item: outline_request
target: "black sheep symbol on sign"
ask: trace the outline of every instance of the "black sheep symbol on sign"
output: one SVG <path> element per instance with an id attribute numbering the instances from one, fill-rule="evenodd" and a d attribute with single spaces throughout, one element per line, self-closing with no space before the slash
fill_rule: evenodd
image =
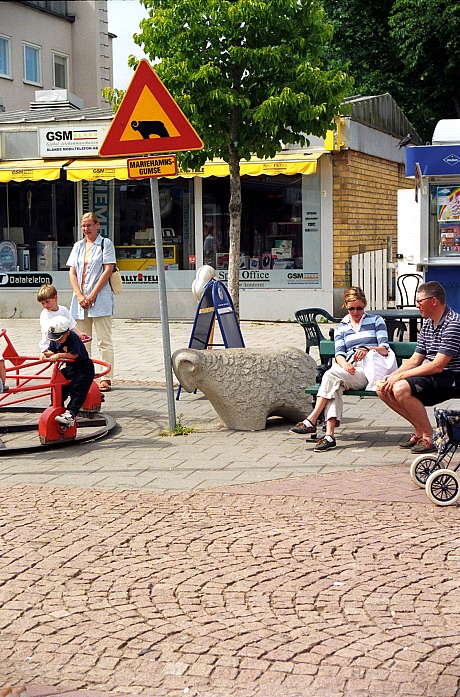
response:
<path id="1" fill-rule="evenodd" d="M 131 122 L 131 126 L 134 131 L 138 131 L 141 135 L 143 139 L 149 139 L 151 135 L 159 136 L 160 138 L 169 137 L 169 134 L 163 122 L 155 120 L 156 121 L 135 121 L 135 120 Z"/>

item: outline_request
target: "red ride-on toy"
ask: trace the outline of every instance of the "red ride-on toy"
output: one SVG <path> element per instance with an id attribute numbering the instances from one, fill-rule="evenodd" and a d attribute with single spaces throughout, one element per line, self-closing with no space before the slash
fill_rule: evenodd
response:
<path id="1" fill-rule="evenodd" d="M 4 328 L 0 333 L 0 338 L 5 339 L 6 345 L 2 355 L 5 362 L 7 389 L 0 396 L 0 414 L 40 414 L 38 425 L 39 444 L 30 441 L 18 443 L 18 433 L 26 433 L 37 429 L 36 423 L 3 423 L 0 419 L 0 456 L 19 451 L 27 452 L 44 446 L 51 447 L 67 445 L 96 439 L 106 435 L 117 423 L 110 417 L 101 413 L 102 396 L 97 382 L 93 381 L 84 404 L 74 425 L 70 427 L 60 426 L 54 418 L 65 411 L 63 404 L 62 389 L 68 382 L 60 370 L 58 364 L 46 360 L 42 361 L 37 357 L 19 355 L 8 336 Z M 110 365 L 94 358 L 93 362 L 99 370 L 95 377 L 100 378 L 110 372 Z M 30 401 L 45 398 L 50 406 L 31 406 Z M 12 446 L 8 442 L 8 434 L 14 434 Z M 80 436 L 76 433 L 84 429 L 85 433 Z M 18 405 L 28 402 L 27 407 Z"/>

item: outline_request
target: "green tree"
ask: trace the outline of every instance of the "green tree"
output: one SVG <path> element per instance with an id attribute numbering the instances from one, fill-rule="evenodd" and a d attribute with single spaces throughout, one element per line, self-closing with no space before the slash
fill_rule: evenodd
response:
<path id="1" fill-rule="evenodd" d="M 459 4 L 437 0 L 323 0 L 323 4 L 334 29 L 333 37 L 328 47 L 328 57 L 332 63 L 338 60 L 355 80 L 354 93 L 365 95 L 390 93 L 424 140 L 430 139 L 435 125 L 440 118 L 454 118 L 460 115 L 458 108 L 458 81 L 456 77 L 460 47 L 455 46 L 459 27 Z"/>
<path id="2" fill-rule="evenodd" d="M 265 158 L 273 157 L 284 143 L 309 144 L 305 134 L 324 136 L 344 96 L 351 88 L 351 80 L 340 67 L 325 69 L 323 59 L 324 46 L 331 36 L 331 27 L 325 20 L 324 12 L 318 0 L 140 0 L 148 11 L 148 18 L 141 20 L 139 33 L 134 36 L 135 41 L 155 65 L 155 69 L 204 142 L 204 150 L 187 154 L 182 160 L 183 166 L 195 167 L 214 157 L 221 157 L 229 164 L 230 178 L 230 238 L 229 289 L 237 311 L 239 307 L 239 270 L 241 206 L 240 160 L 249 160 L 252 154 Z M 130 65 L 135 65 L 135 59 L 131 57 Z"/>
<path id="3" fill-rule="evenodd" d="M 106 87 L 102 90 L 102 94 L 105 99 L 111 104 L 113 111 L 116 112 L 122 101 L 125 91 L 115 88 Z"/>
<path id="4" fill-rule="evenodd" d="M 444 0 L 395 0 L 389 20 L 392 37 L 399 47 L 399 53 L 407 68 L 417 75 L 425 96 L 425 100 L 435 106 L 436 121 L 440 118 L 460 118 L 460 84 L 459 80 L 460 60 L 460 46 L 458 39 L 460 28 L 460 4 L 454 1 L 448 2 Z"/>

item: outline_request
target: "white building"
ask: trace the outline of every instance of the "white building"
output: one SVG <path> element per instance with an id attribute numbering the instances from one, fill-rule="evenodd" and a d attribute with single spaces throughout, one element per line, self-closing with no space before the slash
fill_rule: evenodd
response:
<path id="1" fill-rule="evenodd" d="M 415 180 L 418 191 L 417 204 L 411 196 L 408 200 L 407 192 L 401 192 L 400 197 L 401 205 L 398 250 L 406 266 L 403 271 L 414 272 L 423 272 L 426 281 L 436 280 L 442 284 L 446 291 L 448 305 L 458 312 L 460 308 L 460 119 L 448 119 L 439 121 L 433 134 L 432 145 L 406 148 L 406 175 Z"/>
<path id="2" fill-rule="evenodd" d="M 6 111 L 11 112 L 29 108 L 35 101 L 35 91 L 67 90 L 66 99 L 70 105 L 74 104 L 74 95 L 78 96 L 77 105 L 88 107 L 99 107 L 108 105 L 102 97 L 102 88 L 112 86 L 112 36 L 108 31 L 107 0 L 28 0 L 4 1 L 0 2 L 0 103 Z M 40 101 L 53 100 L 53 94 L 40 95 Z"/>

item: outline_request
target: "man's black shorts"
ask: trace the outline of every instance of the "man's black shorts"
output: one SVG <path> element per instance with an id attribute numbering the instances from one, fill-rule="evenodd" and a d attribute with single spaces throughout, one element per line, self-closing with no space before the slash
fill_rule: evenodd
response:
<path id="1" fill-rule="evenodd" d="M 424 406 L 434 406 L 448 399 L 456 398 L 460 398 L 460 373 L 446 370 L 441 373 L 429 376 L 419 377 L 412 377 L 406 379 L 410 386 L 412 395 L 421 401 Z"/>

